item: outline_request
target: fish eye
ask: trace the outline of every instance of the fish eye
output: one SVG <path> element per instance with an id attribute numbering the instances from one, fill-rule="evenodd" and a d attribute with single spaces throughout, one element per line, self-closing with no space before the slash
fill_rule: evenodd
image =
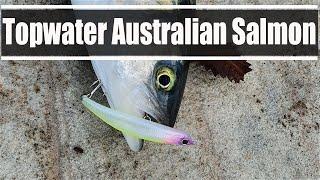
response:
<path id="1" fill-rule="evenodd" d="M 167 67 L 163 67 L 159 69 L 156 74 L 156 85 L 158 89 L 161 89 L 165 91 L 170 91 L 174 86 L 176 78 L 176 76 L 174 72 L 171 68 Z"/>

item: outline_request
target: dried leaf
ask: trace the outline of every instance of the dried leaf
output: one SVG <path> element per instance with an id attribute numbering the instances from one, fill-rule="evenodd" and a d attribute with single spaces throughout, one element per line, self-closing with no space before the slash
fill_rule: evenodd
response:
<path id="1" fill-rule="evenodd" d="M 214 75 L 219 75 L 222 77 L 227 77 L 230 81 L 234 81 L 233 80 L 238 83 L 242 80 L 244 79 L 244 75 L 252 70 L 249 63 L 245 61 L 196 61 L 198 64 L 204 66 L 207 70 L 211 70 L 212 71 Z"/>

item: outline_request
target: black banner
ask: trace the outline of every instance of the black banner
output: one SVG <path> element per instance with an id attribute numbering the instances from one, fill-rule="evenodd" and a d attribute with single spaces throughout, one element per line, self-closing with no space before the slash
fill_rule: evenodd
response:
<path id="1" fill-rule="evenodd" d="M 318 10 L 197 10 L 183 9 L 161 10 L 84 10 L 58 9 L 56 10 L 2 10 L 2 56 L 9 56 L 127 56 L 257 56 L 318 56 Z"/>

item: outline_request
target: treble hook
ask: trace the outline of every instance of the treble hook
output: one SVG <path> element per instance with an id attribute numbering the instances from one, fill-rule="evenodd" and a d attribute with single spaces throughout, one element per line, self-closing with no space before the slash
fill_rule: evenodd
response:
<path id="1" fill-rule="evenodd" d="M 100 83 L 92 90 L 93 91 L 86 96 L 91 99 L 91 98 L 96 91 L 101 87 L 102 83 L 101 84 L 100 80 L 95 81 L 90 87 L 93 87 L 95 84 Z"/>
<path id="2" fill-rule="evenodd" d="M 92 87 L 99 82 L 101 81 L 99 79 L 95 81 L 90 87 Z"/>

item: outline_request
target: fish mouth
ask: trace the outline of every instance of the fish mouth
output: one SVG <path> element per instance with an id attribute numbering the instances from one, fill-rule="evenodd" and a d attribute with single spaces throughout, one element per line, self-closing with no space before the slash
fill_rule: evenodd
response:
<path id="1" fill-rule="evenodd" d="M 142 118 L 148 121 L 156 122 L 157 123 L 171 127 L 173 127 L 174 123 L 168 124 L 165 122 L 171 122 L 170 120 L 168 121 L 163 121 L 167 119 L 167 118 L 163 119 L 159 118 L 156 118 L 152 115 L 146 112 L 144 112 Z"/>
<path id="2" fill-rule="evenodd" d="M 144 112 L 144 114 L 142 118 L 146 120 L 155 122 L 160 123 L 162 122 L 158 120 L 151 115 L 146 112 Z"/>

